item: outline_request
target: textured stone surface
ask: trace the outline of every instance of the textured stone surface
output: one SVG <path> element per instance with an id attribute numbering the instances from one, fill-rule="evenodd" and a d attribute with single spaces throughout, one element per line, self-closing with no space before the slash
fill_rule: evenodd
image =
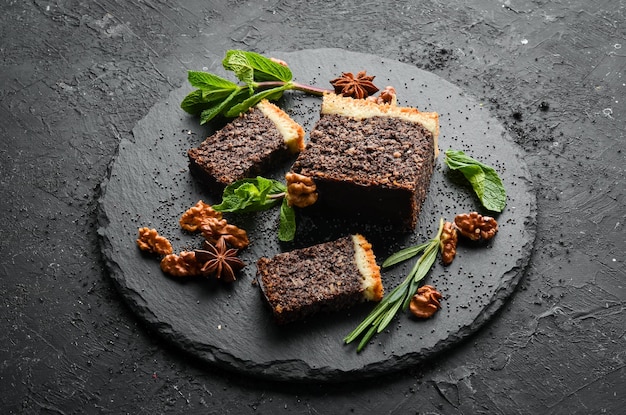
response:
<path id="1" fill-rule="evenodd" d="M 245 414 L 308 413 L 582 414 L 623 412 L 626 379 L 624 322 L 626 233 L 624 229 L 626 198 L 624 59 L 624 4 L 613 0 L 552 2 L 529 0 L 485 1 L 344 2 L 279 0 L 210 2 L 205 0 L 128 2 L 120 0 L 36 2 L 5 2 L 0 19 L 0 197 L 0 271 L 1 281 L 0 406 L 4 413 L 222 413 Z M 122 140 L 133 141 L 132 130 L 154 105 L 185 84 L 186 70 L 218 67 L 226 49 L 239 48 L 257 51 L 314 49 L 331 46 L 377 55 L 431 71 L 473 95 L 521 147 L 537 193 L 537 238 L 527 273 L 498 314 L 465 341 L 402 372 L 362 382 L 300 384 L 256 380 L 206 364 L 164 341 L 123 302 L 102 260 L 96 221 L 96 208 L 101 184 Z"/>
<path id="2" fill-rule="evenodd" d="M 176 105 L 190 89 L 185 87 L 173 91 L 167 99 L 155 105 L 133 131 L 133 141 L 122 141 L 100 201 L 100 219 L 105 259 L 121 293 L 138 315 L 169 341 L 200 359 L 244 373 L 282 380 L 343 380 L 374 376 L 410 367 L 468 337 L 493 315 L 513 291 L 528 264 L 535 236 L 535 198 L 529 173 L 519 149 L 497 121 L 490 117 L 477 101 L 442 78 L 404 63 L 335 48 L 271 54 L 287 61 L 299 82 L 331 80 L 341 71 L 367 70 L 380 86 L 396 86 L 400 104 L 441 113 L 440 149 L 460 149 L 498 170 L 508 191 L 507 208 L 496 217 L 501 225 L 496 239 L 482 246 L 460 244 L 455 262 L 446 268 L 437 263 L 427 280 L 444 294 L 443 308 L 433 319 L 417 322 L 402 314 L 360 354 L 341 341 L 373 306 L 364 305 L 341 315 L 323 316 L 285 327 L 275 326 L 254 281 L 256 259 L 299 246 L 305 246 L 359 231 L 371 241 L 380 260 L 402 247 L 424 242 L 424 235 L 434 235 L 440 216 L 451 221 L 456 214 L 482 209 L 469 187 L 445 166 L 441 153 L 416 233 L 407 236 L 346 220 L 302 217 L 294 244 L 280 244 L 276 238 L 277 210 L 243 217 L 231 216 L 229 220 L 248 231 L 252 245 L 240 255 L 248 265 L 235 285 L 227 286 L 202 280 L 181 283 L 161 274 L 156 260 L 141 253 L 134 245 L 138 226 L 150 226 L 174 241 L 175 252 L 201 243 L 178 229 L 178 217 L 198 200 L 218 204 L 188 170 L 185 149 L 195 145 L 211 132 L 198 126 L 196 118 L 185 115 Z M 320 99 L 290 92 L 281 105 L 308 131 L 319 116 Z M 413 261 L 383 272 L 383 281 L 388 292 L 404 278 Z M 287 163 L 273 175 L 280 180 L 289 167 Z"/>

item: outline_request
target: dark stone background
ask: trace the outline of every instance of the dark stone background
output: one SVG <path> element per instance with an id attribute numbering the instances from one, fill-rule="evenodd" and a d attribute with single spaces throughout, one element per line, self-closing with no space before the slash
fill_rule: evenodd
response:
<path id="1" fill-rule="evenodd" d="M 625 235 L 626 207 L 624 137 L 626 33 L 624 1 L 495 1 L 477 0 L 444 2 L 200 1 L 35 1 L 25 2 L 3 1 L 0 17 L 0 230 L 0 292 L 1 296 L 0 407 L 3 413 L 497 413 L 620 413 L 626 403 Z M 98 243 L 95 216 L 99 188 L 121 138 L 132 139 L 131 130 L 155 103 L 186 82 L 186 70 L 218 65 L 226 49 L 290 50 L 337 47 L 402 61 L 432 72 L 462 87 L 486 106 L 524 150 L 536 186 L 538 205 L 538 235 L 529 270 L 514 295 L 497 316 L 472 338 L 424 366 L 369 382 L 334 385 L 315 384 L 306 386 L 260 381 L 205 367 L 163 344 L 139 322 L 125 305 L 105 272 Z"/>

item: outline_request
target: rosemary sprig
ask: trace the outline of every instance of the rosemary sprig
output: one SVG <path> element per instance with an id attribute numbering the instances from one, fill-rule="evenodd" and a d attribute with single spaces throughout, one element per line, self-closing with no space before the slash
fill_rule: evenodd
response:
<path id="1" fill-rule="evenodd" d="M 392 320 L 400 309 L 405 310 L 407 309 L 413 296 L 417 291 L 420 282 L 428 273 L 436 259 L 443 229 L 444 221 L 441 217 L 438 231 L 435 237 L 428 242 L 404 249 L 392 255 L 383 262 L 382 267 L 385 268 L 409 259 L 423 252 L 403 282 L 387 295 L 380 302 L 360 324 L 349 334 L 344 339 L 346 344 L 350 343 L 362 336 L 357 348 L 357 352 L 361 351 L 368 343 L 374 335 L 383 331 Z"/>

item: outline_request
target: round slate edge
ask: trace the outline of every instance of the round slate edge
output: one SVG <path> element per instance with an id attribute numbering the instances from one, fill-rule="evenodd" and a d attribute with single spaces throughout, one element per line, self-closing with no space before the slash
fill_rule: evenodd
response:
<path id="1" fill-rule="evenodd" d="M 338 370 L 334 367 L 326 366 L 313 367 L 304 360 L 294 359 L 261 363 L 239 358 L 225 350 L 201 344 L 188 344 L 176 334 L 175 330 L 155 317 L 143 300 L 141 293 L 134 292 L 124 285 L 124 275 L 119 275 L 121 271 L 114 258 L 113 247 L 106 230 L 109 219 L 100 199 L 98 206 L 99 233 L 106 265 L 118 288 L 122 290 L 122 295 L 134 311 L 165 339 L 178 346 L 184 351 L 189 352 L 190 345 L 194 355 L 218 366 L 250 375 L 278 380 L 301 381 L 339 381 L 354 377 L 368 378 L 413 366 L 426 357 L 435 355 L 473 333 L 496 313 L 514 290 L 528 264 L 534 242 L 536 225 L 535 221 L 536 203 L 532 189 L 532 182 L 526 166 L 522 164 L 523 173 L 520 179 L 527 188 L 531 200 L 526 201 L 529 206 L 529 214 L 524 218 L 526 234 L 525 243 L 521 248 L 523 252 L 516 265 L 503 276 L 502 283 L 489 301 L 489 305 L 469 324 L 462 327 L 454 334 L 440 341 L 433 347 L 425 351 L 418 351 L 400 356 L 391 356 L 382 362 L 376 362 L 354 370 Z M 521 160 L 521 152 L 502 128 L 503 139 L 507 140 Z M 363 54 L 355 54 L 351 52 L 330 49 L 322 52 L 333 54 L 340 53 L 346 55 L 354 54 L 355 58 L 361 58 Z M 101 196 L 106 197 L 108 177 L 101 186 Z M 170 96 L 180 96 L 180 91 L 173 91 Z M 370 59 L 377 60 L 382 59 L 371 54 Z M 121 142 L 120 146 L 133 144 L 129 142 Z M 290 57 L 289 52 L 281 56 Z"/>

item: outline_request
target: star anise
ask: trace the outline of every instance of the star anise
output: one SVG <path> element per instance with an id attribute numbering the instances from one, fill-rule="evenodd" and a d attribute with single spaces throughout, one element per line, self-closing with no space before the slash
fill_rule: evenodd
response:
<path id="1" fill-rule="evenodd" d="M 237 257 L 238 250 L 234 248 L 228 248 L 226 244 L 225 239 L 222 237 L 218 239 L 215 245 L 205 241 L 203 250 L 195 250 L 196 260 L 202 264 L 201 271 L 203 275 L 213 275 L 218 279 L 223 279 L 224 281 L 231 282 L 235 280 L 235 273 L 245 266 L 242 260 Z"/>
<path id="2" fill-rule="evenodd" d="M 336 94 L 340 94 L 347 97 L 351 97 L 357 99 L 364 99 L 380 90 L 372 83 L 375 76 L 367 76 L 365 71 L 361 71 L 355 76 L 349 72 L 343 72 L 341 77 L 332 80 L 329 82 L 333 85 Z"/>

